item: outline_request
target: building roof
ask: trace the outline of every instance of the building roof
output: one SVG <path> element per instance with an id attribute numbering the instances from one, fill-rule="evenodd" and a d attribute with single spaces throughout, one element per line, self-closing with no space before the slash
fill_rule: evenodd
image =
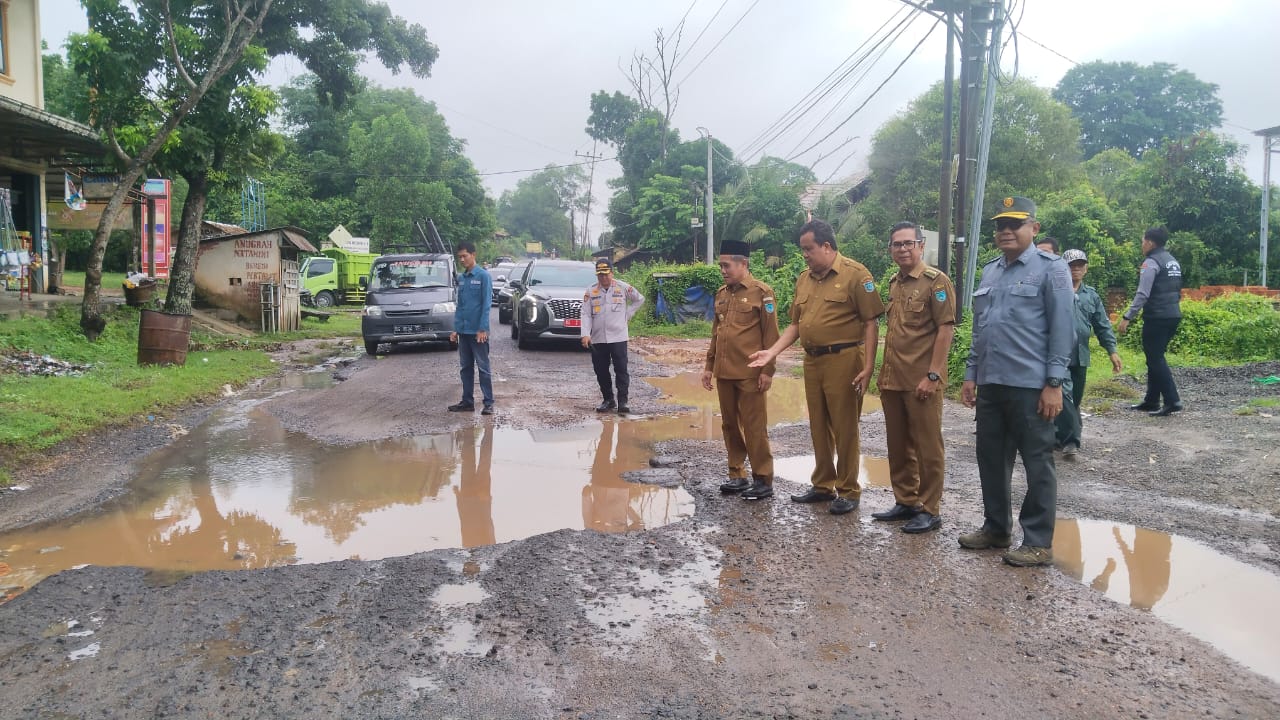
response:
<path id="1" fill-rule="evenodd" d="M 203 220 L 201 229 L 202 237 L 216 237 L 226 235 L 244 234 L 248 232 L 246 229 L 238 225 L 207 220 Z"/>
<path id="2" fill-rule="evenodd" d="M 93 128 L 4 96 L 0 96 L 0 154 L 20 160 L 37 161 L 56 161 L 71 158 L 87 158 L 97 162 L 109 152 Z"/>
<path id="3" fill-rule="evenodd" d="M 251 232 L 233 232 L 226 234 L 201 238 L 200 243 L 220 242 L 228 240 L 243 239 L 255 237 L 276 237 L 303 252 L 318 253 L 318 249 L 309 242 L 303 230 L 292 226 L 281 227 Z"/>

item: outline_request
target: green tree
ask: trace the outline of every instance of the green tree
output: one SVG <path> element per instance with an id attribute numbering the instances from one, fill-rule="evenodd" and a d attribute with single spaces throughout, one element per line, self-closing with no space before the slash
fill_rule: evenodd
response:
<path id="1" fill-rule="evenodd" d="M 499 200 L 497 212 L 498 220 L 507 231 L 543 244 L 544 249 L 554 247 L 559 252 L 568 251 L 571 233 L 570 211 L 580 207 L 586 178 L 579 167 L 550 167 L 519 181 L 515 189 L 506 191 Z"/>
<path id="2" fill-rule="evenodd" d="M 697 187 L 696 180 L 655 174 L 641 190 L 635 207 L 636 221 L 640 236 L 639 248 L 655 251 L 664 258 L 680 262 L 691 262 L 697 254 L 697 245 L 703 235 L 692 231 L 691 222 L 694 215 L 694 207 L 690 196 L 696 196 Z"/>
<path id="3" fill-rule="evenodd" d="M 997 90 L 984 208 L 996 199 L 1012 194 L 1039 198 L 1072 185 L 1080 178 L 1079 125 L 1066 106 L 1052 99 L 1047 91 L 1022 78 Z M 943 85 L 938 83 L 911 103 L 907 111 L 885 123 L 875 134 L 868 162 L 872 173 L 870 197 L 882 223 L 909 220 L 931 228 L 936 226 L 941 156 Z"/>
<path id="4" fill-rule="evenodd" d="M 1238 284 L 1246 273 L 1255 274 L 1258 267 L 1258 211 L 1261 201 L 1261 189 L 1251 182 L 1238 162 L 1243 149 L 1235 142 L 1210 132 L 1204 132 L 1192 137 L 1167 142 L 1160 148 L 1146 153 L 1132 172 L 1134 185 L 1147 190 L 1130 207 L 1132 214 L 1146 224 L 1164 223 L 1173 234 L 1184 232 L 1192 234 L 1213 252 L 1201 254 L 1207 264 L 1201 273 L 1184 280 L 1184 284 Z M 1170 250 L 1177 253 L 1177 246 L 1170 240 Z"/>
<path id="5" fill-rule="evenodd" d="M 1073 248 L 1084 250 L 1088 258 L 1089 268 L 1086 282 L 1100 289 L 1121 288 L 1131 292 L 1136 285 L 1137 277 L 1136 269 L 1141 261 L 1140 243 L 1141 231 L 1130 226 L 1123 215 L 1110 205 L 1094 187 L 1086 182 L 1049 195 L 1038 204 L 1037 215 L 1042 227 L 1042 234 L 1055 237 L 1063 250 Z"/>
<path id="6" fill-rule="evenodd" d="M 1053 93 L 1055 98 L 1070 107 L 1081 124 L 1081 145 L 1087 159 L 1109 148 L 1121 149 L 1136 157 L 1170 139 L 1179 139 L 1216 127 L 1221 123 L 1222 105 L 1217 96 L 1218 85 L 1199 80 L 1192 72 L 1177 69 L 1173 64 L 1159 62 L 1146 66 L 1131 62 L 1094 61 L 1072 67 L 1060 80 Z"/>
<path id="7" fill-rule="evenodd" d="M 602 90 L 592 94 L 590 102 L 590 112 L 586 133 L 595 140 L 611 145 L 616 149 L 620 149 L 624 143 L 626 131 L 638 117 L 641 111 L 639 103 L 630 97 L 617 90 L 611 95 Z"/>

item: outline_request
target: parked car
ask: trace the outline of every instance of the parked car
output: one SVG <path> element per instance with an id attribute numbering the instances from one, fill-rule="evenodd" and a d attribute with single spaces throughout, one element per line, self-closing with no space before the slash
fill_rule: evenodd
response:
<path id="1" fill-rule="evenodd" d="M 535 341 L 554 340 L 579 342 L 581 327 L 580 311 L 584 293 L 596 280 L 593 263 L 561 260 L 535 259 L 529 264 L 520 280 L 512 282 L 512 338 L 516 340 L 519 349 L 528 349 Z"/>
<path id="2" fill-rule="evenodd" d="M 441 253 L 389 254 L 375 258 L 371 268 L 369 285 L 362 316 L 361 329 L 366 352 L 375 357 L 381 345 L 432 342 L 447 343 L 454 349 L 457 344 L 450 341 L 456 308 L 457 286 L 453 256 Z"/>
<path id="3" fill-rule="evenodd" d="M 492 280 L 492 305 L 497 305 L 500 291 L 504 288 L 513 275 L 516 270 L 516 263 L 500 263 L 488 269 Z"/>
<path id="4" fill-rule="evenodd" d="M 498 320 L 500 324 L 510 324 L 512 320 L 512 304 L 511 299 L 513 290 L 511 282 L 520 280 L 531 261 L 526 259 L 516 263 L 513 270 L 508 273 L 507 283 L 497 293 Z"/>

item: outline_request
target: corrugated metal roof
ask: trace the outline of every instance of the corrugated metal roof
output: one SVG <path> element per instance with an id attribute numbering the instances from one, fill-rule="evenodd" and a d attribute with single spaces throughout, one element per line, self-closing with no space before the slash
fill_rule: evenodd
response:
<path id="1" fill-rule="evenodd" d="M 72 157 L 100 159 L 108 153 L 108 149 L 100 140 L 97 133 L 93 128 L 4 96 L 0 96 L 0 154 L 20 160 L 35 161 L 54 161 Z"/>
<path id="2" fill-rule="evenodd" d="M 302 229 L 291 226 L 285 226 L 265 230 L 250 232 L 235 232 L 222 235 L 201 238 L 200 243 L 214 242 L 255 237 L 277 237 L 282 241 L 290 244 L 301 251 L 318 254 L 319 250 L 310 243 Z"/>

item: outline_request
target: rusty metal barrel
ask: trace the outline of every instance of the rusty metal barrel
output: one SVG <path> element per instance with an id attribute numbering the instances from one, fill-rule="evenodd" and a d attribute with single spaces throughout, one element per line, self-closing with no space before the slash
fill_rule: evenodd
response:
<path id="1" fill-rule="evenodd" d="M 137 361 L 139 365 L 184 365 L 190 336 L 191 316 L 165 313 L 158 311 L 143 309 L 141 313 L 139 328 Z"/>

